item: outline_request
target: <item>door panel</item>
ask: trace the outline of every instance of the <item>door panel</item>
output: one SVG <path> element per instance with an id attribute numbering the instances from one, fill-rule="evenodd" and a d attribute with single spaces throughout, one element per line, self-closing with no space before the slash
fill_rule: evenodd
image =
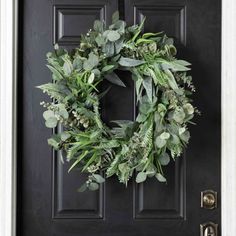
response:
<path id="1" fill-rule="evenodd" d="M 218 208 L 212 211 L 200 209 L 200 192 L 210 188 L 220 193 L 220 20 L 221 5 L 220 0 L 128 0 L 123 1 L 109 0 L 56 0 L 52 1 L 44 0 L 23 0 L 20 9 L 20 28 L 19 101 L 18 174 L 18 221 L 17 232 L 19 236 L 73 236 L 77 235 L 86 236 L 198 236 L 200 223 L 211 221 L 220 223 L 220 203 Z M 47 144 L 47 138 L 51 135 L 51 131 L 45 127 L 42 116 L 43 108 L 38 104 L 46 98 L 35 86 L 50 81 L 50 73 L 45 66 L 46 62 L 45 57 L 46 53 L 51 50 L 54 42 L 69 49 L 73 48 L 79 43 L 80 35 L 85 33 L 91 28 L 95 19 L 103 20 L 110 25 L 112 13 L 117 9 L 129 24 L 139 23 L 146 16 L 145 31 L 164 31 L 170 36 L 174 38 L 179 51 L 178 56 L 192 62 L 192 73 L 197 92 L 194 98 L 195 104 L 202 111 L 202 115 L 194 120 L 199 124 L 191 127 L 192 137 L 188 148 L 183 156 L 164 169 L 168 180 L 168 184 L 162 184 L 153 179 L 138 185 L 134 181 L 130 181 L 127 188 L 118 183 L 117 179 L 112 177 L 106 181 L 99 191 L 79 193 L 75 190 L 84 182 L 86 176 L 75 170 L 68 174 L 68 163 L 62 164 L 61 159 L 62 154 L 53 152 Z M 102 102 L 102 117 L 105 122 L 120 119 L 134 119 L 136 112 L 134 86 L 129 73 L 118 71 L 127 88 L 112 87 Z M 104 88 L 109 85 L 104 83 Z"/>

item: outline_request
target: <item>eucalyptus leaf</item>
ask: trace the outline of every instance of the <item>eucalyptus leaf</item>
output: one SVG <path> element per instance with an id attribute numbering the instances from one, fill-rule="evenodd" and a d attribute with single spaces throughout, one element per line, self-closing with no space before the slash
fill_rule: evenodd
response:
<path id="1" fill-rule="evenodd" d="M 113 24 L 117 22 L 119 19 L 119 11 L 115 11 L 112 16 L 112 22 Z"/>
<path id="2" fill-rule="evenodd" d="M 148 175 L 144 172 L 139 172 L 136 177 L 136 182 L 139 183 L 144 182 L 146 180 L 147 176 Z"/>
<path id="3" fill-rule="evenodd" d="M 88 185 L 88 189 L 92 191 L 95 191 L 99 189 L 99 184 L 94 182 L 93 182 Z"/>
<path id="4" fill-rule="evenodd" d="M 116 41 L 120 38 L 120 34 L 116 31 L 112 30 L 110 30 L 107 35 L 108 40 L 112 42 Z"/>
<path id="5" fill-rule="evenodd" d="M 165 166 L 169 164 L 170 160 L 170 159 L 169 155 L 165 152 L 163 153 L 159 156 L 159 159 L 158 159 L 161 165 Z"/>
<path id="6" fill-rule="evenodd" d="M 97 183 L 101 183 L 105 182 L 105 180 L 101 175 L 97 174 L 96 174 L 91 175 L 95 178 L 94 179 Z"/>
<path id="7" fill-rule="evenodd" d="M 156 177 L 159 182 L 166 182 L 167 180 L 166 179 L 162 174 L 158 173 L 157 172 Z"/>
<path id="8" fill-rule="evenodd" d="M 116 73 L 112 72 L 107 74 L 106 75 L 105 73 L 104 78 L 110 82 L 119 86 L 126 87 L 124 83 L 122 81 L 118 76 Z"/>
<path id="9" fill-rule="evenodd" d="M 159 137 L 161 136 L 158 136 L 155 141 L 155 146 L 156 144 L 157 148 L 163 148 L 166 144 L 166 140 L 161 138 Z"/>
<path id="10" fill-rule="evenodd" d="M 51 128 L 55 128 L 56 127 L 58 122 L 56 117 L 49 117 L 46 121 L 45 123 L 46 127 Z"/>
<path id="11" fill-rule="evenodd" d="M 50 110 L 46 110 L 43 114 L 44 119 L 47 120 L 52 117 L 55 117 L 55 113 L 54 112 Z"/>

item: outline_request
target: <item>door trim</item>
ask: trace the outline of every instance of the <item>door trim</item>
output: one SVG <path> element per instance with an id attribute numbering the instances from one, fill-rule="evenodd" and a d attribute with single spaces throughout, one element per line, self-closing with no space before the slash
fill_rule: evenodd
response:
<path id="1" fill-rule="evenodd" d="M 18 0 L 1 0 L 0 3 L 0 77 L 0 210 L 0 235 L 5 236 L 16 236 L 16 159 L 16 135 L 17 137 L 16 128 L 16 103 L 17 91 L 16 87 L 17 77 L 16 75 L 17 71 L 17 38 L 18 27 L 17 23 L 18 17 Z"/>
<path id="2" fill-rule="evenodd" d="M 0 218 L 0 236 L 16 236 L 16 169 L 16 126 L 16 120 L 17 108 L 16 104 L 17 92 L 17 55 L 18 9 L 18 0 L 0 0 L 0 49 L 1 53 L 0 62 L 0 139 Z M 221 193 L 222 217 L 222 236 L 236 235 L 236 147 L 236 66 L 236 26 L 232 24 L 236 21 L 236 0 L 222 0 L 222 77 L 221 75 L 222 85 L 221 91 L 222 99 L 222 132 L 221 179 L 222 188 Z"/>

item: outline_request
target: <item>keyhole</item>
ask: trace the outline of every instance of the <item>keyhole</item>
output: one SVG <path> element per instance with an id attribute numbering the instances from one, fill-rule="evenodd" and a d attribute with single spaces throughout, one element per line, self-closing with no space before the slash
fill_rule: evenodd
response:
<path id="1" fill-rule="evenodd" d="M 214 228 L 212 226 L 208 226 L 205 230 L 204 236 L 215 236 Z"/>

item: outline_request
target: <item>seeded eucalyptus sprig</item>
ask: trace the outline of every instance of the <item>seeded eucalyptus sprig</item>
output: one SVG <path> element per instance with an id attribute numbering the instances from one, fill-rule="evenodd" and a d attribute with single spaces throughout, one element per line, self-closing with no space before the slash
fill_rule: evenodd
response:
<path id="1" fill-rule="evenodd" d="M 66 155 L 66 160 L 72 164 L 69 171 L 77 167 L 83 172 L 88 173 L 88 181 L 80 188 L 80 192 L 86 189 L 95 190 L 109 177 L 116 175 L 121 183 L 127 184 L 128 180 L 135 174 L 137 183 L 143 182 L 149 177 L 154 177 L 161 182 L 166 182 L 162 167 L 168 165 L 170 160 L 180 156 L 189 141 L 190 136 L 188 126 L 197 111 L 191 103 L 190 95 L 195 91 L 191 78 L 188 74 L 190 63 L 176 58 L 177 51 L 172 40 L 163 33 L 142 33 L 145 18 L 140 25 L 126 26 L 126 22 L 119 20 L 119 15 L 117 11 L 112 18 L 112 24 L 107 28 L 103 22 L 96 20 L 94 24 L 94 28 L 81 38 L 80 45 L 71 53 L 55 44 L 55 50 L 47 54 L 48 67 L 52 74 L 52 82 L 38 86 L 54 100 L 48 103 L 44 102 L 40 103 L 47 109 L 43 114 L 47 128 L 54 128 L 59 124 L 63 126 L 64 131 L 54 135 L 47 142 L 56 150 L 62 150 Z M 134 81 L 139 112 L 135 121 L 123 120 L 111 121 L 117 125 L 112 129 L 102 121 L 100 113 L 100 99 L 107 93 L 98 89 L 104 79 L 116 85 L 125 87 L 124 83 L 114 71 L 118 69 L 130 71 L 131 77 Z"/>

